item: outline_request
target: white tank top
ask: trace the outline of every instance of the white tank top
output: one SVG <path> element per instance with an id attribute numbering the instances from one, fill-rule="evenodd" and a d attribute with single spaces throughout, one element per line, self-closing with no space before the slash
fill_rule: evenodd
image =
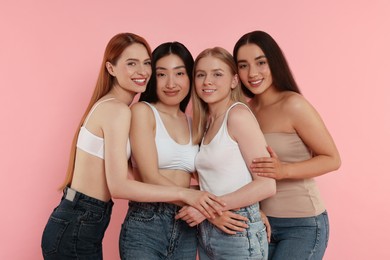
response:
<path id="1" fill-rule="evenodd" d="M 88 130 L 85 126 L 87 123 L 90 117 L 98 105 L 99 105 L 104 102 L 111 100 L 115 99 L 114 98 L 110 98 L 96 103 L 92 108 L 87 117 L 83 125 L 80 129 L 76 146 L 80 149 L 90 154 L 100 158 L 104 160 L 104 138 L 95 135 Z M 131 152 L 129 139 L 128 138 L 127 145 L 127 157 L 129 160 Z"/>
<path id="2" fill-rule="evenodd" d="M 198 154 L 195 160 L 195 164 L 199 177 L 199 182 L 201 190 L 207 191 L 219 196 L 232 192 L 251 182 L 252 178 L 251 174 L 240 151 L 238 144 L 229 135 L 227 126 L 228 116 L 231 108 L 237 105 L 244 105 L 250 112 L 250 110 L 244 103 L 236 102 L 227 110 L 222 124 L 215 137 L 207 145 L 203 144 L 203 140 Z"/>
<path id="3" fill-rule="evenodd" d="M 187 117 L 188 124 L 190 131 L 190 140 L 188 144 L 179 144 L 172 139 L 167 131 L 163 122 L 156 108 L 149 103 L 143 102 L 152 108 L 156 123 L 156 129 L 155 142 L 157 150 L 158 158 L 158 165 L 159 169 L 165 169 L 182 170 L 190 173 L 194 172 L 195 168 L 195 157 L 199 149 L 199 145 L 193 145 L 192 141 L 191 126 L 191 118 Z M 133 167 L 137 167 L 136 162 L 132 159 Z"/>

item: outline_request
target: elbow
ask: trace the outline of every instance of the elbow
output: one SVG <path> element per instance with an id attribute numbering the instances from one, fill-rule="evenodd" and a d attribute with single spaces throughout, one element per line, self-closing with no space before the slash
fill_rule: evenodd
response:
<path id="1" fill-rule="evenodd" d="M 339 155 L 338 155 L 334 158 L 333 163 L 333 169 L 331 170 L 335 171 L 338 170 L 341 166 L 341 159 Z"/>
<path id="2" fill-rule="evenodd" d="M 269 197 L 270 197 L 276 194 L 277 190 L 276 187 L 276 183 L 274 180 L 271 186 L 270 184 L 269 193 Z"/>
<path id="3" fill-rule="evenodd" d="M 122 197 L 119 189 L 117 188 L 111 188 L 109 189 L 111 197 L 114 199 L 120 199 Z"/>

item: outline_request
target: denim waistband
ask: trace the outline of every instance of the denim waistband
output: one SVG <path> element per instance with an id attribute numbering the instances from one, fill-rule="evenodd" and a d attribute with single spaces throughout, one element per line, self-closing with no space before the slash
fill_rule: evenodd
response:
<path id="1" fill-rule="evenodd" d="M 110 214 L 114 203 L 110 200 L 106 202 L 100 200 L 89 196 L 75 190 L 69 187 L 64 188 L 64 193 L 62 199 L 64 199 L 68 201 L 74 205 L 74 206 L 78 205 L 82 205 L 87 207 L 92 210 L 95 210 L 101 212 L 106 212 Z"/>
<path id="2" fill-rule="evenodd" d="M 243 207 L 232 212 L 239 214 L 248 218 L 250 222 L 257 222 L 262 219 L 261 218 L 260 215 L 259 204 L 257 203 L 244 207 Z"/>
<path id="3" fill-rule="evenodd" d="M 128 204 L 130 209 L 141 209 L 151 211 L 158 213 L 167 213 L 176 214 L 181 207 L 174 204 L 158 202 L 156 203 L 152 203 L 134 202 L 129 202 L 129 204 Z"/>

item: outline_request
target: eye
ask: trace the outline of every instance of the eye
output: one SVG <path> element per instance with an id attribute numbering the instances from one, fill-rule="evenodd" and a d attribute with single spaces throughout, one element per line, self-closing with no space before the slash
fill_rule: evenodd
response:
<path id="1" fill-rule="evenodd" d="M 181 71 L 176 74 L 179 76 L 185 76 L 186 74 L 186 72 L 182 71 Z"/>
<path id="2" fill-rule="evenodd" d="M 194 76 L 196 76 L 196 78 L 201 78 L 205 76 L 205 74 L 203 73 L 198 73 Z"/>
<path id="3" fill-rule="evenodd" d="M 268 63 L 266 62 L 268 61 L 262 60 L 257 63 L 261 66 L 262 66 Z"/>
<path id="4" fill-rule="evenodd" d="M 218 72 L 214 73 L 215 78 L 216 77 L 220 77 L 224 75 L 223 74 L 219 72 Z"/>
<path id="5" fill-rule="evenodd" d="M 163 77 L 166 75 L 164 73 L 160 72 L 156 73 L 156 76 L 159 77 Z"/>
<path id="6" fill-rule="evenodd" d="M 130 66 L 136 66 L 136 62 L 128 62 L 127 65 Z"/>
<path id="7" fill-rule="evenodd" d="M 145 64 L 143 65 L 151 66 L 151 61 L 147 61 L 143 63 Z"/>
<path id="8" fill-rule="evenodd" d="M 244 69 L 247 68 L 247 64 L 242 64 L 242 63 L 238 65 L 239 70 L 240 69 Z"/>

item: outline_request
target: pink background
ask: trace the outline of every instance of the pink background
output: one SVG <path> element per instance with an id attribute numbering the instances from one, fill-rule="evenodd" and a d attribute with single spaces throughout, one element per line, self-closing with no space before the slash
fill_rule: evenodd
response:
<path id="1" fill-rule="evenodd" d="M 2 178 L 0 196 L 2 202 L 0 218 L 0 259 L 41 259 L 40 244 L 42 231 L 53 208 L 58 204 L 61 194 L 56 189 L 64 177 L 72 137 L 94 87 L 105 44 L 114 34 L 127 31 L 143 35 L 153 48 L 162 42 L 176 40 L 184 42 L 195 56 L 204 48 L 219 45 L 231 51 L 236 40 L 244 33 L 257 29 L 266 30 L 278 41 L 285 53 L 303 93 L 320 112 L 339 148 L 343 163 L 339 171 L 317 178 L 330 216 L 331 236 L 325 259 L 390 259 L 390 254 L 387 247 L 390 213 L 388 188 L 390 179 L 389 175 L 390 93 L 388 80 L 390 65 L 390 4 L 389 0 L 269 1 L 218 1 L 200 0 L 189 2 L 180 0 L 168 1 L 73 1 L 24 1 L 14 0 L 0 3 L 0 25 L 1 133 L 0 137 Z M 126 202 L 117 199 L 111 224 L 104 239 L 104 259 L 118 259 L 118 233 L 127 208 Z"/>

